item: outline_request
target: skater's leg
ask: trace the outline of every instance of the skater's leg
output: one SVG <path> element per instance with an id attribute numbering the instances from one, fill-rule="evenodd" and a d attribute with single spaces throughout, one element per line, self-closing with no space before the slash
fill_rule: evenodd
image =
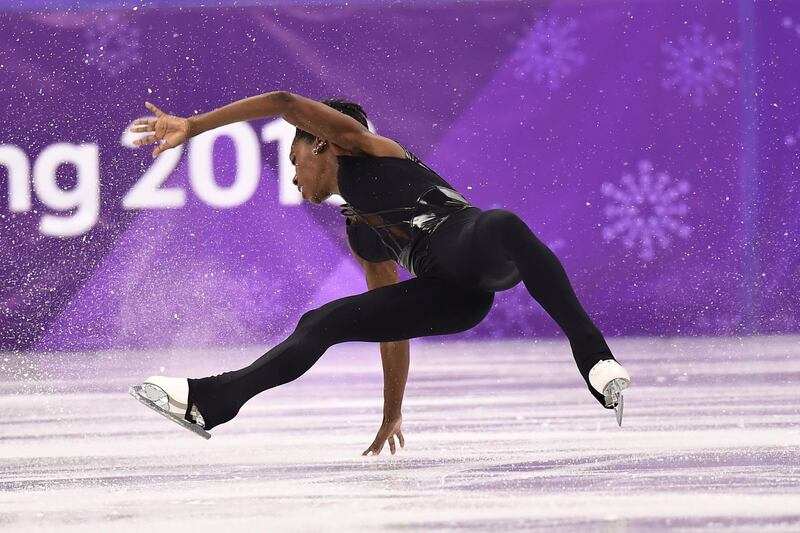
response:
<path id="1" fill-rule="evenodd" d="M 195 404 L 203 417 L 206 430 L 232 419 L 245 402 L 262 391 L 291 381 L 303 375 L 331 345 L 349 341 L 394 341 L 426 336 L 450 334 L 466 330 L 478 324 L 490 310 L 494 295 L 490 292 L 468 290 L 458 285 L 439 279 L 422 277 L 412 279 L 332 301 L 305 313 L 290 336 L 245 368 L 201 379 L 189 379 L 189 404 Z"/>
<path id="2" fill-rule="evenodd" d="M 539 240 L 522 219 L 512 212 L 504 209 L 492 209 L 480 213 L 475 220 L 470 234 L 472 255 L 484 259 L 480 262 L 466 262 L 456 253 L 449 256 L 463 264 L 472 265 L 475 271 L 472 275 L 479 285 L 486 285 L 485 277 L 512 279 L 511 286 L 516 283 L 513 273 L 516 267 L 517 280 L 521 279 L 530 294 L 555 321 L 568 338 L 575 361 L 592 394 L 603 405 L 604 397 L 589 384 L 589 372 L 596 363 L 603 359 L 614 359 L 604 337 L 581 305 L 559 260 L 549 248 Z"/>

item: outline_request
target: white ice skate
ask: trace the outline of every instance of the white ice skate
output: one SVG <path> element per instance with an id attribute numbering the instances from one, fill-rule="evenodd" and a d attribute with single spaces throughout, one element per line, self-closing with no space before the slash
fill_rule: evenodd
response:
<path id="1" fill-rule="evenodd" d="M 618 425 L 621 426 L 623 411 L 623 390 L 629 387 L 630 383 L 630 377 L 628 373 L 619 363 L 612 359 L 598 361 L 589 372 L 589 381 L 592 387 L 600 393 L 604 395 L 605 406 L 614 408 Z"/>
<path id="2" fill-rule="evenodd" d="M 206 439 L 211 438 L 211 434 L 204 430 L 204 421 L 197 407 L 193 405 L 189 415 L 193 421 L 185 419 L 188 400 L 188 380 L 184 378 L 175 378 L 160 376 L 151 376 L 139 385 L 131 385 L 128 392 L 143 404 L 185 428 Z"/>

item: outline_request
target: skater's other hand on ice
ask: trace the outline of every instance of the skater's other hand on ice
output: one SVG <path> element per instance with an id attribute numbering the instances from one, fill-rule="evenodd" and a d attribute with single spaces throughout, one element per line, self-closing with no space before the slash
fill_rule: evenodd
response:
<path id="1" fill-rule="evenodd" d="M 190 121 L 185 118 L 166 114 L 150 102 L 145 102 L 145 106 L 156 115 L 156 118 L 142 118 L 134 121 L 130 131 L 136 133 L 154 132 L 150 135 L 136 140 L 132 143 L 138 146 L 152 143 L 158 141 L 163 141 L 153 149 L 152 156 L 154 158 L 167 149 L 173 148 L 183 143 L 190 137 Z"/>
<path id="2" fill-rule="evenodd" d="M 396 449 L 394 437 L 397 436 L 400 446 L 404 448 L 404 438 L 401 431 L 402 415 L 388 418 L 384 417 L 380 428 L 373 442 L 368 449 L 363 452 L 361 456 L 365 456 L 372 452 L 372 455 L 378 455 L 383 448 L 384 444 L 388 439 L 391 454 L 395 455 Z"/>

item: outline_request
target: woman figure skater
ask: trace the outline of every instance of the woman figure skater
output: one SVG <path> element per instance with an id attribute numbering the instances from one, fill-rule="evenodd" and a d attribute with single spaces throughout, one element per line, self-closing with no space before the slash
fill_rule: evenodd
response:
<path id="1" fill-rule="evenodd" d="M 304 199 L 319 204 L 335 192 L 345 199 L 341 212 L 346 218 L 348 242 L 367 272 L 369 291 L 338 299 L 304 313 L 290 336 L 245 368 L 199 379 L 152 376 L 129 391 L 150 407 L 208 439 L 208 430 L 232 419 L 249 399 L 266 390 L 299 378 L 332 346 L 347 341 L 396 342 L 418 337 L 453 334 L 475 327 L 489 312 L 496 292 L 510 289 L 522 280 L 527 290 L 566 334 L 579 371 L 594 398 L 606 409 L 614 409 L 621 426 L 623 391 L 630 383 L 629 373 L 615 360 L 603 336 L 582 307 L 558 258 L 515 213 L 504 209 L 483 210 L 471 204 L 446 181 L 396 141 L 368 131 L 365 112 L 359 105 L 341 100 L 315 101 L 287 91 L 274 91 L 237 101 L 210 112 L 188 118 L 167 115 L 150 102 L 145 104 L 156 117 L 135 120 L 130 131 L 152 133 L 136 141 L 137 145 L 157 143 L 152 152 L 153 157 L 203 132 L 237 121 L 279 116 L 297 127 L 289 157 L 297 172 L 293 180 Z M 394 393 L 385 396 L 384 420 L 373 445 L 362 454 L 379 453 L 387 438 L 393 454 L 395 434 L 403 447 L 400 408 L 408 365 L 407 353 L 403 365 L 384 360 L 385 382 L 401 382 Z M 415 277 L 398 283 L 395 263 L 407 269 Z"/>

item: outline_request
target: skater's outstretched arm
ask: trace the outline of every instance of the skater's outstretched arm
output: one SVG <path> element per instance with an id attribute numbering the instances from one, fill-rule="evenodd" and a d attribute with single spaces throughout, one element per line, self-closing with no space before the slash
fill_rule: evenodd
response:
<path id="1" fill-rule="evenodd" d="M 396 418 L 401 415 L 402 403 L 405 386 L 407 381 L 409 365 L 409 340 L 403 340 L 391 342 L 380 342 L 380 348 L 384 377 L 384 418 Z M 366 274 L 369 290 L 398 282 L 398 278 L 395 261 L 386 261 L 381 263 L 364 262 L 363 266 Z"/>
<path id="2" fill-rule="evenodd" d="M 376 139 L 380 137 L 371 132 L 355 119 L 323 103 L 286 91 L 274 91 L 241 99 L 206 113 L 186 118 L 166 114 L 149 101 L 145 103 L 146 107 L 156 115 L 156 119 L 144 118 L 135 120 L 130 131 L 137 133 L 152 132 L 154 134 L 135 141 L 136 145 L 150 144 L 160 140 L 165 141 L 153 149 L 153 158 L 166 149 L 172 148 L 201 133 L 227 124 L 266 117 L 281 116 L 288 122 L 318 137 L 326 139 L 349 151 L 371 153 Z"/>
<path id="3" fill-rule="evenodd" d="M 384 403 L 382 423 L 372 444 L 361 455 L 367 455 L 371 452 L 375 455 L 379 454 L 387 440 L 392 454 L 396 452 L 394 437 L 396 435 L 401 446 L 404 446 L 404 438 L 401 431 L 402 415 L 402 402 L 409 369 L 409 341 L 405 340 L 379 343 L 384 376 Z M 365 272 L 367 285 L 369 290 L 398 282 L 397 265 L 393 260 L 377 262 L 368 261 L 359 256 L 351 247 L 351 251 Z"/>

